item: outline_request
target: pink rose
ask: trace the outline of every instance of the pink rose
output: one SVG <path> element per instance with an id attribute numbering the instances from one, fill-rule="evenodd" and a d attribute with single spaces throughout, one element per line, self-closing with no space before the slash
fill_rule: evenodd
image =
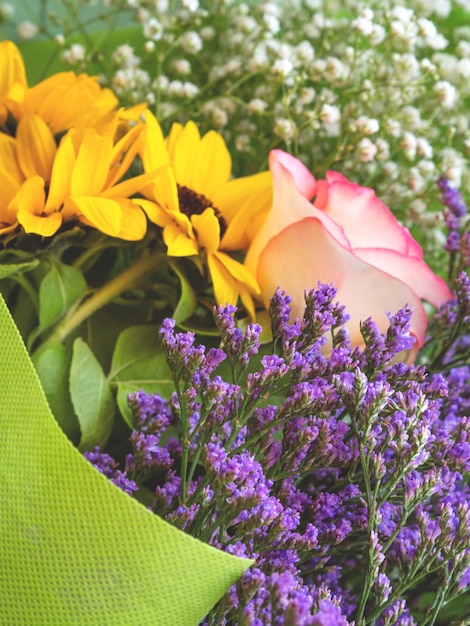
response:
<path id="1" fill-rule="evenodd" d="M 337 298 L 351 317 L 348 328 L 353 346 L 363 344 L 359 329 L 359 321 L 372 317 L 384 332 L 388 327 L 387 312 L 395 313 L 406 304 L 413 308 L 412 331 L 417 340 L 412 354 L 408 355 L 408 360 L 414 359 L 423 343 L 427 324 L 427 316 L 420 299 L 426 300 L 436 307 L 453 296 L 446 283 L 432 272 L 423 259 L 422 249 L 405 227 L 401 226 L 388 208 L 378 199 L 373 190 L 352 183 L 339 173 L 332 171 L 327 173 L 326 180 L 317 181 L 301 162 L 281 150 L 273 150 L 270 155 L 270 165 L 274 187 L 272 207 L 265 222 L 252 241 L 246 256 L 246 265 L 255 274 L 260 286 L 265 307 L 279 285 L 292 297 L 293 316 L 303 315 L 305 290 L 316 287 L 318 282 L 327 283 L 333 282 L 337 290 Z"/>

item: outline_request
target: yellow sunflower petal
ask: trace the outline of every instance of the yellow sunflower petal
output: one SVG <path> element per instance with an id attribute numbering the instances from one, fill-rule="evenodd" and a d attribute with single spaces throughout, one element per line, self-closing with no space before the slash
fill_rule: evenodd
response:
<path id="1" fill-rule="evenodd" d="M 4 122 L 8 115 L 9 109 L 17 118 L 19 115 L 19 110 L 18 106 L 23 100 L 25 92 L 27 88 L 27 82 L 24 63 L 20 52 L 16 45 L 10 41 L 2 41 L 0 44 L 0 121 Z"/>
<path id="2" fill-rule="evenodd" d="M 215 191 L 212 197 L 213 205 L 219 210 L 227 225 L 221 244 L 221 248 L 228 250 L 246 249 L 266 218 L 272 203 L 272 177 L 270 171 L 232 180 L 221 186 Z"/>
<path id="3" fill-rule="evenodd" d="M 18 221 L 21 225 L 26 233 L 34 233 L 43 237 L 50 237 L 58 231 L 62 224 L 62 217 L 60 212 L 55 212 L 49 215 L 37 215 L 26 211 L 20 210 L 17 215 Z"/>
<path id="4" fill-rule="evenodd" d="M 10 202 L 20 189 L 20 184 L 7 170 L 0 166 L 0 188 L 2 191 L 0 195 L 0 222 L 5 224 L 11 221 L 11 214 L 7 209 Z"/>
<path id="5" fill-rule="evenodd" d="M 37 174 L 49 182 L 51 175 L 52 167 L 57 150 L 55 141 L 51 131 L 47 125 L 39 116 L 32 114 L 24 114 L 18 123 L 16 135 L 17 143 L 17 152 L 19 165 L 26 179 Z"/>
<path id="6" fill-rule="evenodd" d="M 122 225 L 117 237 L 129 241 L 136 241 L 140 240 L 145 236 L 147 229 L 147 220 L 145 214 L 141 208 L 130 200 L 121 199 L 120 204 L 122 212 Z"/>
<path id="7" fill-rule="evenodd" d="M 214 290 L 214 294 L 217 304 L 224 305 L 228 304 L 237 305 L 239 294 L 237 283 L 231 274 L 215 255 L 209 255 L 207 259 L 209 270 L 211 277 Z"/>
<path id="8" fill-rule="evenodd" d="M 177 122 L 174 122 L 171 127 L 169 135 L 165 139 L 166 146 L 171 160 L 175 159 L 174 158 L 174 151 L 176 143 L 183 130 L 183 125 Z"/>
<path id="9" fill-rule="evenodd" d="M 245 285 L 256 295 L 260 294 L 260 290 L 255 277 L 247 267 L 234 259 L 224 252 L 218 251 L 215 255 L 220 263 L 223 264 L 226 269 L 237 282 Z"/>
<path id="10" fill-rule="evenodd" d="M 44 213 L 45 193 L 45 181 L 41 176 L 35 175 L 25 181 L 20 187 L 15 195 L 11 200 L 9 204 L 8 209 L 12 214 L 16 214 L 20 211 L 25 211 L 33 214 L 40 215 Z"/>
<path id="11" fill-rule="evenodd" d="M 232 166 L 231 157 L 224 140 L 221 135 L 214 131 L 210 131 L 201 138 L 198 154 L 194 161 L 192 171 L 193 181 L 190 187 L 198 193 L 201 193 L 213 201 L 213 195 L 218 187 L 229 181 Z"/>
<path id="12" fill-rule="evenodd" d="M 212 254 L 218 250 L 220 241 L 220 224 L 212 208 L 208 208 L 201 215 L 192 215 L 191 220 L 196 236 L 198 242 L 200 247 L 207 255 Z"/>
<path id="13" fill-rule="evenodd" d="M 107 136 L 101 136 L 95 130 L 90 129 L 84 136 L 79 148 L 74 168 L 71 179 L 71 193 L 75 196 L 93 196 L 99 194 L 104 188 L 108 173 L 113 147 L 111 138 Z"/>
<path id="14" fill-rule="evenodd" d="M 174 144 L 173 155 L 173 166 L 178 184 L 193 189 L 193 169 L 199 157 L 200 135 L 197 127 L 195 123 L 191 121 L 185 125 Z"/>
<path id="15" fill-rule="evenodd" d="M 171 223 L 165 227 L 163 231 L 163 240 L 168 249 L 167 252 L 169 256 L 185 257 L 199 254 L 198 253 L 198 246 L 196 241 L 182 230 L 177 224 Z"/>
<path id="16" fill-rule="evenodd" d="M 161 128 L 157 120 L 150 111 L 145 111 L 145 129 L 141 137 L 141 141 L 140 152 L 145 172 L 153 171 L 169 163 L 170 161 L 170 156 L 168 152 Z"/>
<path id="17" fill-rule="evenodd" d="M 70 199 L 76 207 L 80 221 L 112 237 L 118 237 L 122 227 L 122 210 L 120 202 L 114 199 L 85 196 L 72 196 Z"/>
<path id="18" fill-rule="evenodd" d="M 135 198 L 131 201 L 136 204 L 142 208 L 150 221 L 160 227 L 163 227 L 170 223 L 171 223 L 171 219 L 166 211 L 160 207 L 157 203 L 147 200 L 139 198 Z"/>
<path id="19" fill-rule="evenodd" d="M 15 139 L 3 133 L 0 133 L 0 163 L 7 168 L 10 175 L 18 181 L 18 185 L 24 181 L 24 177 L 18 164 L 16 148 L 17 148 L 17 143 Z"/>
<path id="20" fill-rule="evenodd" d="M 140 135 L 144 128 L 142 123 L 130 129 L 126 134 L 117 141 L 113 148 L 111 162 L 107 180 L 105 186 L 110 187 L 123 177 L 133 162 L 138 151 L 138 140 Z"/>
<path id="21" fill-rule="evenodd" d="M 65 199 L 70 193 L 71 178 L 76 159 L 71 135 L 67 134 L 62 139 L 57 150 L 56 156 L 53 163 L 48 196 L 46 202 L 46 211 L 58 210 L 63 204 Z"/>
<path id="22" fill-rule="evenodd" d="M 13 84 L 19 83 L 26 87 L 27 84 L 25 68 L 22 56 L 17 46 L 11 41 L 6 40 L 0 42 L 0 97 L 5 96 Z"/>

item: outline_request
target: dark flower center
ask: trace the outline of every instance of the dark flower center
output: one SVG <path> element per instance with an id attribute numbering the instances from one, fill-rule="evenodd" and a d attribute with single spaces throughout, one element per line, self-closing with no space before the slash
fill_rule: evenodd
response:
<path id="1" fill-rule="evenodd" d="M 224 219 L 221 215 L 219 211 L 206 196 L 197 193 L 193 190 L 183 185 L 178 185 L 178 196 L 180 209 L 182 213 L 189 217 L 192 215 L 199 215 L 203 213 L 205 209 L 212 207 L 220 225 L 220 237 L 222 238 L 227 229 L 227 225 Z"/>

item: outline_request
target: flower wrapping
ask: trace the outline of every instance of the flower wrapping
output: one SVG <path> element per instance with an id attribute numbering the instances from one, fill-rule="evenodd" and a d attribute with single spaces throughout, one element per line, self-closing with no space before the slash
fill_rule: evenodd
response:
<path id="1" fill-rule="evenodd" d="M 0 542 L 1 549 L 0 577 L 2 616 L 0 622 L 4 624 L 47 624 L 51 626 L 97 624 L 119 626 L 134 624 L 189 626 L 198 624 L 216 602 L 252 563 L 250 559 L 242 559 L 215 549 L 182 532 L 149 511 L 142 505 L 128 496 L 92 467 L 65 436 L 51 414 L 33 366 L 4 300 L 0 297 L 0 360 L 2 364 L 2 385 L 0 396 Z"/>

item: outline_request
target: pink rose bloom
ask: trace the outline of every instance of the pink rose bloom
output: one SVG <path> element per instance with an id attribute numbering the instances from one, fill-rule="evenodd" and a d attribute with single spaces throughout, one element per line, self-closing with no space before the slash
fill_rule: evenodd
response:
<path id="1" fill-rule="evenodd" d="M 388 208 L 378 199 L 373 190 L 352 183 L 339 173 L 332 171 L 327 173 L 326 180 L 317 181 L 301 162 L 281 150 L 273 150 L 270 155 L 270 165 L 274 187 L 272 207 L 265 222 L 251 243 L 246 258 L 246 265 L 256 275 L 266 308 L 278 285 L 292 297 L 292 316 L 303 316 L 305 290 L 317 287 L 317 283 L 335 283 L 338 301 L 345 306 L 351 318 L 347 325 L 353 346 L 363 344 L 358 324 L 371 316 L 384 333 L 388 327 L 387 311 L 393 314 L 406 305 L 413 309 L 411 329 L 416 339 L 415 350 L 407 356 L 408 360 L 414 359 L 424 340 L 428 317 L 420 300 L 426 300 L 436 307 L 453 297 L 444 280 L 434 274 L 423 259 L 423 251 L 405 227 L 401 226 Z"/>

